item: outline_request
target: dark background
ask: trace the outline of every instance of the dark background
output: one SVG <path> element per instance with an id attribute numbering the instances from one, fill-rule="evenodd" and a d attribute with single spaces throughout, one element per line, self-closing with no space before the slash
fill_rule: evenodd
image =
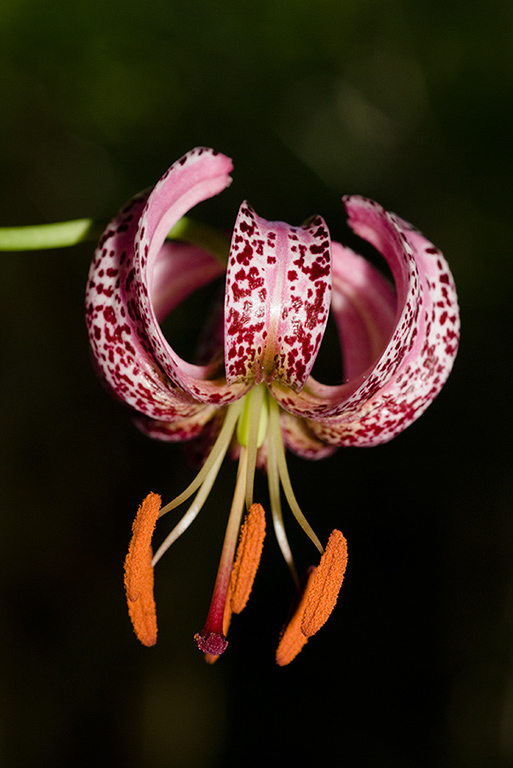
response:
<path id="1" fill-rule="evenodd" d="M 490 768 L 513 765 L 513 540 L 511 302 L 512 281 L 511 218 L 513 99 L 513 3 L 505 1 L 373 0 L 164 1 L 1 0 L 0 15 L 0 225 L 33 224 L 86 216 L 109 219 L 134 192 L 153 184 L 174 160 L 197 144 L 212 146 L 235 159 L 234 184 L 222 196 L 200 207 L 197 218 L 231 228 L 241 199 L 248 198 L 263 217 L 299 223 L 316 212 L 325 216 L 335 238 L 345 236 L 341 194 L 364 193 L 413 222 L 444 250 L 454 273 L 461 299 L 463 338 L 455 369 L 443 393 L 421 419 L 389 445 L 373 449 L 342 450 L 326 462 L 289 461 L 294 487 L 306 514 L 323 541 L 336 524 L 349 539 L 350 564 L 340 603 L 328 625 L 288 669 L 274 667 L 274 650 L 293 587 L 271 534 L 250 606 L 232 627 L 229 652 L 213 667 L 206 666 L 191 640 L 206 616 L 234 478 L 234 467 L 226 467 L 203 514 L 158 567 L 156 594 L 159 612 L 159 643 L 151 650 L 140 647 L 131 632 L 124 605 L 122 563 L 136 506 L 150 489 L 172 499 L 192 475 L 180 447 L 153 443 L 141 436 L 99 386 L 91 370 L 83 314 L 83 296 L 92 244 L 61 251 L 1 255 L 0 306 L 1 357 L 0 760 L 7 768 L 94 766 L 197 768 L 280 765 Z M 291 519 L 287 528 L 301 569 L 317 558 Z"/>

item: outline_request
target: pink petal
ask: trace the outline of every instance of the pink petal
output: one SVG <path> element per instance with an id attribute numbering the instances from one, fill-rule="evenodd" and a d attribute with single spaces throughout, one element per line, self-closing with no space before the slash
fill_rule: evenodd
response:
<path id="1" fill-rule="evenodd" d="M 200 406 L 177 389 L 173 390 L 167 384 L 163 375 L 147 350 L 147 343 L 137 317 L 137 308 L 133 302 L 129 305 L 127 287 L 133 280 L 133 241 L 136 233 L 138 221 L 146 202 L 146 196 L 139 196 L 131 201 L 110 224 L 99 243 L 90 271 L 86 295 L 86 317 L 92 352 L 100 374 L 116 395 L 132 408 L 152 418 L 169 420 L 178 416 L 183 417 L 196 413 Z"/>
<path id="2" fill-rule="evenodd" d="M 216 410 L 214 406 L 203 406 L 197 413 L 184 419 L 177 418 L 173 420 L 167 421 L 151 419 L 143 416 L 137 416 L 134 420 L 139 429 L 151 438 L 166 441 L 171 441 L 175 442 L 189 440 L 196 437 L 203 431 L 205 426 L 216 414 Z"/>
<path id="3" fill-rule="evenodd" d="M 134 280 L 131 290 L 149 346 L 149 351 L 162 369 L 171 383 L 195 399 L 217 405 L 230 402 L 241 396 L 246 388 L 242 386 L 227 386 L 222 380 L 211 381 L 214 372 L 211 367 L 190 364 L 176 354 L 165 338 L 158 323 L 152 301 L 151 289 L 153 269 L 165 236 L 178 220 L 192 207 L 203 200 L 220 192 L 232 181 L 229 174 L 233 166 L 228 158 L 209 149 L 199 148 L 190 152 L 179 161 L 163 176 L 150 195 L 140 221 L 134 245 Z"/>
<path id="4" fill-rule="evenodd" d="M 385 348 L 395 328 L 396 304 L 396 296 L 393 287 L 371 263 L 348 248 L 332 241 L 333 265 L 332 312 L 337 326 L 341 342 L 344 366 L 344 374 L 347 381 L 353 379 L 365 371 L 379 356 Z"/>
<path id="5" fill-rule="evenodd" d="M 214 259 L 197 248 L 175 244 L 163 245 L 166 235 L 179 218 L 198 202 L 221 191 L 230 183 L 231 160 L 206 149 L 195 149 L 173 165 L 149 195 L 143 194 L 133 199 L 110 224 L 100 242 L 90 271 L 86 299 L 87 324 L 94 357 L 102 376 L 115 393 L 131 407 L 149 418 L 166 421 L 195 416 L 203 407 L 199 402 L 218 402 L 227 392 L 218 393 L 215 382 L 202 380 L 212 373 L 211 369 L 186 363 L 174 353 L 163 337 L 157 318 L 181 301 L 189 290 L 197 288 L 220 271 Z"/>
<path id="6" fill-rule="evenodd" d="M 259 383 L 264 381 L 269 385 L 276 381 L 296 391 L 301 389 L 311 370 L 323 336 L 328 316 L 331 290 L 331 256 L 329 231 L 321 217 L 316 217 L 305 227 L 293 227 L 280 222 L 269 222 L 257 216 L 247 203 L 242 203 L 234 230 L 228 267 L 225 300 L 225 361 L 227 382 Z"/>
<path id="7" fill-rule="evenodd" d="M 345 199 L 350 223 L 356 233 L 373 244 L 385 257 L 393 273 L 397 294 L 397 307 L 394 331 L 384 351 L 367 370 L 340 387 L 325 387 L 310 379 L 301 394 L 294 400 L 281 391 L 274 393 L 281 405 L 293 413 L 310 417 L 309 426 L 318 437 L 329 444 L 370 446 L 388 441 L 419 417 L 437 395 L 448 377 L 456 355 L 459 337 L 459 313 L 452 275 L 442 254 L 427 240 L 408 224 L 371 201 L 358 197 Z"/>
<path id="8" fill-rule="evenodd" d="M 166 241 L 158 253 L 154 265 L 150 295 L 156 319 L 159 323 L 177 306 L 192 293 L 221 275 L 225 273 L 225 267 L 218 258 L 195 246 L 180 242 Z"/>
<path id="9" fill-rule="evenodd" d="M 284 443 L 286 447 L 300 457 L 308 459 L 321 459 L 331 455 L 337 448 L 336 446 L 328 445 L 315 435 L 309 427 L 309 423 L 305 419 L 296 417 L 286 411 L 282 411 L 280 417 L 281 430 Z"/>

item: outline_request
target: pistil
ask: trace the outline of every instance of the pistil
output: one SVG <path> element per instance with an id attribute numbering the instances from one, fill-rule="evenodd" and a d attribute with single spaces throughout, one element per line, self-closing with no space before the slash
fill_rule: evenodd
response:
<path id="1" fill-rule="evenodd" d="M 247 462 L 247 450 L 242 446 L 239 462 L 236 485 L 223 545 L 221 557 L 209 611 L 203 630 L 194 636 L 199 649 L 206 654 L 218 655 L 224 652 L 228 644 L 224 634 L 223 622 L 237 540 L 244 504 Z"/>
<path id="2" fill-rule="evenodd" d="M 234 561 L 235 551 L 244 505 L 249 510 L 252 504 L 254 477 L 258 449 L 263 444 L 267 431 L 267 411 L 268 403 L 267 390 L 264 385 L 254 387 L 244 398 L 237 424 L 237 439 L 240 445 L 240 454 L 236 485 L 209 612 L 202 632 L 195 635 L 197 646 L 206 654 L 207 662 L 224 652 L 228 644 L 225 635 L 226 628 L 225 613 L 231 611 L 231 605 L 227 606 L 230 590 L 230 583 Z"/>
<path id="3" fill-rule="evenodd" d="M 261 504 L 252 504 L 250 509 L 246 516 L 241 529 L 240 537 L 230 578 L 230 582 L 223 615 L 223 633 L 226 638 L 233 613 L 238 614 L 245 608 L 251 592 L 260 561 L 266 530 L 265 513 Z M 205 660 L 212 665 L 218 658 L 219 654 L 205 653 Z"/>

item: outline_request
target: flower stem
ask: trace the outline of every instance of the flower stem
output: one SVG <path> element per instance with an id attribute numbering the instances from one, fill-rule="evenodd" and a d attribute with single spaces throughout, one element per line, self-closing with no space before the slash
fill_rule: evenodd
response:
<path id="1" fill-rule="evenodd" d="M 67 247 L 75 245 L 81 242 L 95 242 L 100 236 L 105 227 L 104 223 L 95 222 L 91 219 L 79 219 L 69 221 L 33 226 L 11 227 L 0 227 L 0 251 L 15 251 L 38 250 Z"/>
<path id="2" fill-rule="evenodd" d="M 106 223 L 85 218 L 67 221 L 30 226 L 10 227 L 0 227 L 0 251 L 26 251 L 52 249 L 70 247 L 82 242 L 97 242 L 105 228 Z M 187 217 L 184 217 L 177 222 L 168 235 L 168 239 L 181 240 L 201 247 L 219 259 L 223 265 L 227 263 L 230 246 L 230 239 L 213 228 L 195 221 Z"/>

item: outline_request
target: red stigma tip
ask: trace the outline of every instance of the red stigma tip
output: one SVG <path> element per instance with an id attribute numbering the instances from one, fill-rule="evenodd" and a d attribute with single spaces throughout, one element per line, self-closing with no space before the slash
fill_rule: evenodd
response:
<path id="1" fill-rule="evenodd" d="M 219 633 L 211 632 L 205 635 L 198 633 L 194 636 L 194 638 L 198 647 L 203 653 L 215 656 L 218 656 L 224 652 L 228 646 L 228 642 L 224 636 Z"/>

